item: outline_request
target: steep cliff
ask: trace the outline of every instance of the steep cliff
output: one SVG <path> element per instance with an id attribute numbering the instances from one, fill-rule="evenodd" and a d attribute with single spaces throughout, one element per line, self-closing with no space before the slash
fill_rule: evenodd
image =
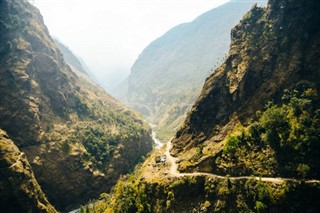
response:
<path id="1" fill-rule="evenodd" d="M 0 129 L 0 175 L 1 173 L 0 184 L 1 188 L 0 195 L 0 199 L 1 211 L 6 212 L 57 212 L 54 208 L 48 201 L 41 189 L 35 178 L 31 167 L 24 153 L 19 151 L 19 150 L 8 136 L 5 131 Z"/>
<path id="2" fill-rule="evenodd" d="M 229 54 L 225 62 L 217 69 L 216 73 L 207 78 L 200 96 L 192 108 L 183 126 L 177 133 L 173 141 L 173 154 L 179 156 L 181 161 L 180 170 L 190 170 L 197 169 L 216 172 L 225 145 L 230 135 L 237 135 L 237 131 L 242 132 L 245 141 L 246 132 L 240 129 L 250 126 L 253 120 L 259 121 L 268 115 L 257 115 L 266 110 L 265 105 L 272 100 L 279 108 L 284 107 L 285 102 L 283 98 L 287 91 L 293 91 L 296 100 L 309 101 L 312 108 L 302 110 L 312 119 L 318 119 L 312 111 L 318 109 L 319 85 L 319 51 L 320 37 L 318 25 L 320 21 L 319 10 L 319 3 L 312 1 L 305 2 L 297 1 L 284 1 L 270 1 L 266 9 L 254 7 L 232 31 L 232 40 Z M 288 123 L 288 128 L 297 138 L 302 137 L 302 133 L 297 133 L 292 129 L 297 129 L 297 122 L 302 122 L 300 114 L 290 115 L 289 111 L 292 104 L 288 103 L 288 111 L 284 113 L 284 123 Z M 278 150 L 272 149 L 277 152 L 265 157 L 269 159 L 276 156 Z M 303 90 L 310 89 L 308 95 L 301 90 L 301 85 L 305 85 Z M 278 132 L 278 137 L 286 137 L 290 140 L 289 135 L 283 136 Z M 310 100 L 312 91 L 314 101 Z M 259 137 L 265 135 L 265 132 L 261 132 Z M 275 113 L 270 110 L 265 113 Z M 295 123 L 289 120 L 295 118 Z M 261 137 L 258 141 L 264 141 Z M 306 138 L 305 144 L 309 143 Z M 297 153 L 298 156 L 303 154 Z"/>
<path id="3" fill-rule="evenodd" d="M 130 76 L 115 90 L 114 94 L 130 106 L 144 115 L 150 123 L 156 124 L 156 133 L 162 140 L 166 141 L 172 137 L 185 118 L 184 116 L 198 96 L 205 79 L 223 60 L 227 53 L 230 43 L 230 29 L 235 26 L 246 12 L 250 10 L 255 1 L 231 1 L 217 8 L 211 10 L 201 15 L 191 22 L 179 25 L 170 30 L 147 46 L 132 66 Z"/>
<path id="4" fill-rule="evenodd" d="M 52 204 L 60 210 L 82 203 L 104 191 L 108 191 L 120 175 L 125 173 L 132 169 L 137 162 L 152 149 L 152 141 L 149 128 L 139 116 L 122 105 L 98 87 L 90 83 L 85 79 L 76 75 L 65 62 L 62 55 L 51 38 L 38 10 L 25 0 L 0 0 L 0 85 L 1 97 L 0 106 L 0 128 L 5 130 L 19 148 L 29 159 L 36 178 Z"/>

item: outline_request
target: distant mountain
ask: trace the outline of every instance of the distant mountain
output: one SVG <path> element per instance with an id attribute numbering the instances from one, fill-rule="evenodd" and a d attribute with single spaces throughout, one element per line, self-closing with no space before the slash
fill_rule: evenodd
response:
<path id="1" fill-rule="evenodd" d="M 136 113 L 128 109 L 120 103 L 82 75 L 76 74 L 65 61 L 64 57 L 49 34 L 39 11 L 25 0 L 0 0 L 0 7 L 0 98 L 0 129 L 4 130 L 20 151 L 24 153 L 29 161 L 35 177 L 39 184 L 51 203 L 60 211 L 77 206 L 97 196 L 102 192 L 109 191 L 120 175 L 127 173 L 152 149 L 153 142 L 150 133 L 150 129 Z M 20 187 L 37 187 L 30 171 L 28 176 L 20 176 L 31 180 L 30 185 L 25 186 L 25 181 L 15 182 L 12 190 L 20 191 Z M 9 192 L 8 197 L 1 197 L 1 201 L 23 204 L 25 200 L 18 196 L 14 197 Z M 69 52 L 66 56 L 79 71 L 83 71 L 78 61 Z M 39 198 L 43 205 L 48 205 L 38 188 L 33 189 L 40 193 Z M 10 177 L 1 175 L 0 182 L 7 183 L 11 181 Z M 1 149 L 0 160 L 7 155 L 10 150 Z M 30 189 L 30 196 L 38 196 Z M 5 212 L 14 212 L 13 208 Z M 1 193 L 4 186 L 0 185 Z M 32 202 L 36 200 L 29 197 Z"/>
<path id="2" fill-rule="evenodd" d="M 88 75 L 94 82 L 98 83 L 98 81 L 94 75 L 87 66 L 84 61 L 80 57 L 75 55 L 69 48 L 60 41 L 59 40 L 55 38 L 54 41 L 59 49 L 63 55 L 64 59 L 66 62 L 76 74 L 80 74 L 77 72 Z"/>
<path id="3" fill-rule="evenodd" d="M 153 42 L 145 48 L 132 67 L 130 75 L 126 80 L 115 89 L 113 94 L 127 104 L 144 115 L 150 123 L 155 124 L 158 135 L 161 139 L 166 140 L 170 138 L 183 121 L 186 112 L 199 94 L 205 79 L 225 58 L 230 44 L 230 29 L 237 24 L 242 17 L 253 5 L 254 1 L 232 1 L 209 11 L 189 23 L 182 24 L 175 27 Z"/>

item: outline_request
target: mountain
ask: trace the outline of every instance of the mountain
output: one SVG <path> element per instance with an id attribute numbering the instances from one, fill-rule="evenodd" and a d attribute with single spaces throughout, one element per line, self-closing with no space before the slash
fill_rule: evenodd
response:
<path id="1" fill-rule="evenodd" d="M 320 7 L 314 0 L 306 4 L 298 1 L 291 2 L 285 1 L 270 1 L 267 11 L 258 7 L 253 8 L 231 32 L 232 38 L 231 47 L 226 61 L 217 69 L 216 73 L 207 78 L 202 91 L 199 97 L 189 113 L 183 126 L 177 133 L 173 141 L 173 155 L 189 156 L 181 159 L 180 170 L 188 169 L 196 165 L 198 169 L 207 171 L 214 170 L 221 172 L 236 173 L 253 173 L 260 175 L 258 171 L 249 171 L 255 166 L 256 160 L 247 158 L 255 156 L 243 156 L 248 162 L 244 162 L 243 168 L 234 168 L 234 164 L 223 165 L 216 159 L 224 154 L 224 147 L 230 143 L 238 143 L 238 134 L 243 135 L 241 140 L 248 141 L 255 133 L 258 141 L 262 141 L 272 147 L 266 147 L 268 156 L 260 155 L 271 161 L 263 162 L 273 164 L 271 171 L 276 168 L 275 175 L 285 175 L 282 171 L 293 169 L 296 165 L 283 164 L 278 159 L 282 154 L 276 152 L 293 152 L 297 149 L 310 149 L 304 146 L 315 146 L 313 151 L 318 152 L 317 145 L 311 143 L 307 132 L 302 128 L 311 128 L 313 119 L 317 122 L 317 115 L 312 112 L 318 109 L 319 73 L 319 62 L 315 59 L 319 53 L 319 31 L 316 27 L 320 20 L 316 10 Z M 200 159 L 194 155 L 187 155 L 190 151 L 198 148 L 202 146 L 200 152 L 205 151 L 209 156 L 202 155 Z M 312 133 L 310 137 L 317 136 L 314 140 L 319 140 L 317 133 Z M 301 157 L 300 163 L 306 163 L 307 159 Z M 305 124 L 303 120 L 309 118 L 311 123 Z M 236 142 L 230 142 L 232 137 L 237 137 Z M 278 119 L 280 123 L 273 123 L 273 119 Z M 290 143 L 292 147 L 286 147 L 284 143 Z M 295 156 L 291 156 L 288 162 L 292 161 Z M 298 144 L 303 141 L 310 144 Z M 265 171 L 269 165 L 263 165 Z M 310 176 L 318 176 L 317 172 Z M 297 18 L 298 14 L 304 18 Z M 304 101 L 310 103 L 304 105 Z M 297 126 L 297 122 L 302 124 Z"/>
<path id="2" fill-rule="evenodd" d="M 227 53 L 230 43 L 230 30 L 252 6 L 255 1 L 231 1 L 217 8 L 211 10 L 203 14 L 190 23 L 185 23 L 177 26 L 172 29 L 146 47 L 132 66 L 130 76 L 121 84 L 116 88 L 113 94 L 129 106 L 143 114 L 146 119 L 151 123 L 156 125 L 156 130 L 157 134 L 162 140 L 166 141 L 172 137 L 174 133 L 184 120 L 184 116 L 198 96 L 205 79 L 214 69 L 218 64 L 222 62 Z"/>
<path id="3" fill-rule="evenodd" d="M 57 212 L 54 208 L 48 201 L 41 189 L 39 185 L 35 179 L 32 169 L 24 153 L 20 152 L 18 148 L 14 144 L 14 143 L 8 136 L 6 132 L 0 129 L 0 146 L 1 150 L 0 159 L 0 171 L 1 175 L 0 184 L 1 188 L 0 195 L 0 200 L 1 210 L 4 212 Z"/>
<path id="4" fill-rule="evenodd" d="M 320 54 L 320 3 L 316 0 L 305 1 L 295 0 L 270 0 L 266 8 L 254 6 L 231 31 L 231 46 L 226 60 L 206 80 L 200 95 L 189 112 L 184 123 L 175 136 L 165 147 L 149 156 L 141 167 L 125 179 L 120 180 L 111 194 L 102 196 L 100 200 L 87 206 L 87 210 L 96 209 L 107 212 L 320 212 L 320 205 L 318 199 L 320 195 L 320 83 L 320 62 L 318 58 Z"/>
<path id="5" fill-rule="evenodd" d="M 0 0 L 0 92 L 0 129 L 6 131 L 8 136 L 29 161 L 35 177 L 51 204 L 60 211 L 72 208 L 98 196 L 101 192 L 109 191 L 120 175 L 132 170 L 142 157 L 152 150 L 153 142 L 150 135 L 151 131 L 139 115 L 128 109 L 100 88 L 90 82 L 84 77 L 73 72 L 64 60 L 63 56 L 50 36 L 39 11 L 25 0 Z M 27 163 L 25 163 L 29 174 L 24 176 L 31 180 L 30 187 L 40 193 L 38 197 L 44 206 L 50 207 L 44 198 L 35 181 Z M 8 193 L 8 197 L 1 197 L 1 201 L 10 199 L 14 203 L 18 202 L 23 205 L 24 200 L 19 200 L 21 196 L 13 197 Z M 0 176 L 1 181 L 8 182 L 7 176 Z M 5 156 L 7 151 L 1 149 L 1 158 Z M 12 187 L 19 187 L 19 182 L 15 183 Z M 21 181 L 21 188 L 25 183 Z"/>
<path id="6" fill-rule="evenodd" d="M 87 66 L 84 61 L 80 57 L 75 55 L 69 48 L 60 41 L 58 39 L 54 39 L 54 41 L 56 45 L 59 49 L 60 51 L 63 55 L 65 61 L 76 74 L 84 76 L 83 75 L 83 74 L 88 76 L 92 79 L 87 79 L 88 81 L 93 80 L 97 84 L 98 82 L 95 76 L 94 75 Z"/>

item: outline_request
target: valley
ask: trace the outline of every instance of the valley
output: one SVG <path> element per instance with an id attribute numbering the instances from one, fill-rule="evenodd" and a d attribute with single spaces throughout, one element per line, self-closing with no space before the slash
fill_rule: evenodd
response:
<path id="1" fill-rule="evenodd" d="M 298 0 L 269 0 L 267 4 L 253 1 L 232 1 L 203 14 L 191 22 L 176 26 L 147 46 L 133 65 L 129 77 L 112 92 L 121 102 L 103 90 L 93 73 L 82 60 L 60 41 L 52 38 L 38 9 L 26 0 L 0 0 L 0 208 L 5 212 L 79 212 L 83 213 L 100 212 L 114 213 L 137 212 L 320 212 L 320 180 L 320 78 L 320 4 L 315 0 L 305 2 Z"/>
<path id="2" fill-rule="evenodd" d="M 183 123 L 187 113 L 198 96 L 205 80 L 226 57 L 230 43 L 230 30 L 253 5 L 255 1 L 230 1 L 199 16 L 191 22 L 182 24 L 173 28 L 147 46 L 132 66 L 130 75 L 112 91 L 113 95 L 118 98 L 133 109 L 141 113 L 148 122 L 155 124 L 154 129 L 161 140 L 166 141 L 170 139 Z M 259 1 L 259 5 L 265 5 L 264 2 Z"/>
<path id="3" fill-rule="evenodd" d="M 319 94 L 319 62 L 315 59 L 319 52 L 319 30 L 314 27 L 319 21 L 319 4 L 314 1 L 306 4 L 299 1 L 271 0 L 266 8 L 254 6 L 231 31 L 231 44 L 228 56 L 222 65 L 206 79 L 202 91 L 187 115 L 183 124 L 166 146 L 153 153 L 131 174 L 120 179 L 110 195 L 90 204 L 97 210 L 103 212 L 274 212 L 318 212 L 320 208 L 317 198 L 320 194 L 319 169 Z M 85 210 L 91 212 L 91 207 Z M 303 15 L 309 14 L 305 17 L 300 19 Z"/>

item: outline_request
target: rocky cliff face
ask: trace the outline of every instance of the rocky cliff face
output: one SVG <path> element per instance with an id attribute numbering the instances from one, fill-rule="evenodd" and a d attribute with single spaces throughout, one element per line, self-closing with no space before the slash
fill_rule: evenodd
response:
<path id="1" fill-rule="evenodd" d="M 230 43 L 230 29 L 237 24 L 241 18 L 252 6 L 254 1 L 232 1 L 203 14 L 191 22 L 179 25 L 170 30 L 145 48 L 132 67 L 130 75 L 126 81 L 117 88 L 114 94 L 134 109 L 142 113 L 149 121 L 157 126 L 156 131 L 158 135 L 162 140 L 166 141 L 171 138 L 183 121 L 186 112 L 191 106 L 199 94 L 205 79 L 224 58 L 228 50 Z M 123 89 L 124 93 L 120 94 Z"/>
<path id="2" fill-rule="evenodd" d="M 1 210 L 5 212 L 57 212 L 54 208 L 48 201 L 36 180 L 31 167 L 24 153 L 19 151 L 19 150 L 12 140 L 9 137 L 6 132 L 0 129 L 0 146 L 1 150 L 0 155 L 0 172 L 1 176 L 0 183 L 1 188 L 0 195 L 0 200 Z"/>
<path id="3" fill-rule="evenodd" d="M 295 1 L 279 0 L 277 1 L 270 1 L 267 8 L 254 7 L 232 31 L 232 41 L 228 57 L 222 65 L 217 69 L 216 73 L 207 78 L 200 96 L 192 108 L 183 126 L 177 133 L 173 141 L 174 145 L 172 153 L 183 158 L 181 164 L 185 164 L 179 169 L 186 169 L 188 163 L 204 168 L 203 164 L 213 164 L 224 146 L 227 134 L 239 124 L 244 125 L 251 122 L 258 110 L 264 110 L 265 105 L 269 100 L 279 104 L 286 88 L 291 90 L 300 82 L 308 81 L 313 83 L 315 88 L 319 88 L 319 55 L 320 35 L 318 26 L 320 19 L 319 12 L 319 3 L 315 1 L 302 2 L 297 0 Z M 210 156 L 216 156 L 206 163 L 206 158 L 200 156 L 205 152 Z M 201 146 L 200 152 L 195 151 Z M 209 171 L 214 170 L 210 167 Z"/>
<path id="4" fill-rule="evenodd" d="M 65 62 L 62 55 L 51 38 L 38 10 L 25 0 L 17 1 L 1 0 L 0 5 L 0 89 L 1 93 L 0 110 L 0 128 L 6 131 L 21 151 L 25 152 L 30 162 L 36 177 L 49 199 L 59 210 L 82 203 L 104 191 L 108 191 L 119 176 L 132 168 L 142 155 L 147 154 L 152 148 L 152 142 L 149 129 L 138 115 L 129 110 L 99 88 L 80 76 L 76 75 Z"/>

